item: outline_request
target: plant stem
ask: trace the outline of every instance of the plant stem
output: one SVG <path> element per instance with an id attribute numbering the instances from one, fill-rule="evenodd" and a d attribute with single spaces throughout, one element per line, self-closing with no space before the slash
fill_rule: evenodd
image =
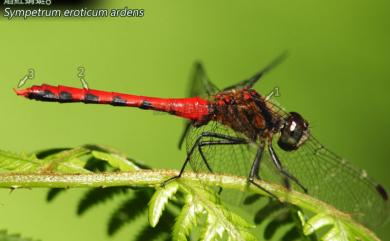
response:
<path id="1" fill-rule="evenodd" d="M 45 173 L 39 174 L 17 173 L 0 173 L 0 188 L 71 188 L 94 187 L 131 186 L 155 187 L 158 186 L 170 177 L 178 175 L 178 172 L 173 170 L 140 170 L 133 172 L 120 172 L 81 174 L 59 174 Z M 323 202 L 308 195 L 298 192 L 292 190 L 288 190 L 282 186 L 258 180 L 257 183 L 262 187 L 275 195 L 281 200 L 298 206 L 314 213 L 326 213 L 332 216 L 346 221 L 365 231 L 376 240 L 379 240 L 372 232 L 356 222 L 348 215 Z M 227 175 L 205 174 L 207 173 L 198 174 L 187 172 L 177 181 L 196 182 L 200 181 L 210 186 L 219 186 L 230 189 L 244 190 L 248 188 L 247 178 Z M 269 195 L 262 190 L 251 185 L 248 187 L 254 192 L 264 195 Z"/>

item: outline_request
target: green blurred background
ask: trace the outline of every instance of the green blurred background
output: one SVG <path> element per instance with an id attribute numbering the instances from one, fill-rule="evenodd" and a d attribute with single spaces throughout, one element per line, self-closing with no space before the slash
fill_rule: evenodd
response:
<path id="1" fill-rule="evenodd" d="M 284 63 L 265 77 L 256 87 L 260 92 L 267 93 L 277 85 L 282 95 L 278 100 L 288 109 L 301 112 L 311 123 L 314 134 L 328 147 L 363 169 L 390 190 L 389 164 L 390 82 L 390 13 L 390 3 L 384 0 L 364 1 L 313 1 L 309 0 L 293 1 L 182 1 L 121 1 L 117 0 L 98 6 L 112 8 L 145 8 L 144 18 L 58 19 L 0 20 L 0 107 L 0 148 L 17 152 L 29 152 L 50 147 L 72 147 L 87 143 L 107 144 L 157 168 L 180 168 L 185 155 L 176 148 L 182 128 L 182 119 L 135 109 L 93 105 L 47 103 L 32 101 L 16 97 L 12 90 L 29 67 L 36 69 L 36 78 L 27 85 L 42 84 L 80 86 L 76 68 L 83 65 L 91 88 L 162 97 L 181 97 L 185 95 L 192 66 L 195 60 L 202 60 L 210 77 L 217 85 L 222 87 L 248 77 L 283 51 L 288 49 L 290 56 Z M 108 240 L 106 233 L 106 221 L 120 198 L 95 208 L 80 218 L 76 214 L 76 204 L 83 190 L 69 190 L 52 203 L 45 204 L 45 190 L 0 190 L 0 228 L 48 241 L 89 240 Z M 130 240 L 141 226 L 124 227 L 112 240 Z M 378 229 L 378 235 L 384 240 L 390 239 L 390 224 Z M 140 224 L 145 221 L 145 216 L 136 221 Z"/>

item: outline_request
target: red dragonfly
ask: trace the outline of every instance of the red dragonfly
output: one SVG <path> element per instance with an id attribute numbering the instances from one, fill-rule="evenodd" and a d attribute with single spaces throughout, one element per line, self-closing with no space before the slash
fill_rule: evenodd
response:
<path id="1" fill-rule="evenodd" d="M 249 183 L 258 186 L 254 180 L 261 179 L 282 184 L 289 188 L 310 194 L 352 215 L 355 219 L 368 226 L 377 226 L 383 223 L 389 215 L 388 195 L 383 187 L 367 175 L 365 171 L 357 168 L 327 149 L 314 138 L 310 131 L 308 122 L 297 112 L 287 112 L 277 104 L 252 88 L 259 79 L 282 60 L 282 55 L 266 67 L 251 77 L 227 88 L 220 90 L 208 79 L 202 66 L 197 63 L 190 95 L 196 97 L 182 98 L 158 98 L 81 88 L 62 86 L 41 85 L 15 91 L 19 95 L 31 99 L 64 103 L 77 102 L 135 107 L 147 110 L 162 111 L 189 120 L 179 144 L 180 147 L 185 139 L 187 146 L 187 156 L 178 176 L 171 179 L 180 177 L 189 163 L 194 170 L 204 169 L 214 173 L 226 173 L 248 176 Z"/>

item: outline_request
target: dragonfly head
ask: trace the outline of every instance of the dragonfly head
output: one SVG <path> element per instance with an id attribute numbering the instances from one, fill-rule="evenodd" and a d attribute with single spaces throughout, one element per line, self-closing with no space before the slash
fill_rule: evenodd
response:
<path id="1" fill-rule="evenodd" d="M 303 117 L 298 113 L 294 112 L 290 112 L 288 116 L 285 118 L 285 122 L 281 129 L 281 134 L 278 143 L 279 147 L 286 151 L 292 151 L 297 149 L 307 140 L 308 136 L 308 127 L 309 125 L 307 121 L 303 119 Z"/>

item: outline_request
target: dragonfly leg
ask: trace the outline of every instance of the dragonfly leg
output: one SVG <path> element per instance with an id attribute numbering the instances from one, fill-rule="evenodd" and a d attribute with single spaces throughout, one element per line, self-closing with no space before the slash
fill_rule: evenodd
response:
<path id="1" fill-rule="evenodd" d="M 213 173 L 213 172 L 203 152 L 203 151 L 202 147 L 206 146 L 217 145 L 232 145 L 241 144 L 245 144 L 249 143 L 244 139 L 238 138 L 236 139 L 225 139 L 213 141 L 203 141 L 199 142 L 198 146 L 198 150 L 201 156 L 203 161 L 207 167 L 210 172 Z"/>
<path id="2" fill-rule="evenodd" d="M 256 155 L 251 167 L 248 179 L 248 182 L 252 184 L 263 191 L 270 195 L 272 197 L 276 199 L 278 199 L 274 194 L 269 191 L 265 189 L 255 182 L 255 178 L 256 179 L 262 180 L 261 179 L 258 173 L 259 171 L 260 164 L 262 157 L 262 155 L 264 150 L 264 146 L 265 145 L 261 144 L 258 149 L 256 153 Z"/>
<path id="3" fill-rule="evenodd" d="M 200 142 L 198 146 L 198 150 L 201 156 L 203 161 L 210 172 L 213 173 L 213 172 L 203 152 L 202 147 L 206 146 L 217 145 L 230 145 L 245 144 L 249 143 L 244 139 L 239 138 L 235 140 L 234 139 L 230 140 L 222 139 L 223 140 L 209 141 L 204 141 Z M 220 195 L 222 191 L 222 187 L 219 187 L 218 195 L 219 193 Z"/>
<path id="4" fill-rule="evenodd" d="M 257 151 L 255 158 L 253 162 L 250 170 L 249 179 L 255 179 L 253 178 L 261 179 L 259 175 L 259 169 L 262 156 L 263 151 L 264 149 L 264 145 L 261 145 Z"/>
<path id="5" fill-rule="evenodd" d="M 301 183 L 295 176 L 291 174 L 286 170 L 285 170 L 274 149 L 273 148 L 271 143 L 268 144 L 268 149 L 275 166 L 281 172 L 285 179 L 284 180 L 285 184 L 288 189 L 292 188 L 291 187 L 289 180 L 290 179 L 293 181 L 306 193 L 308 192 L 307 188 L 302 184 Z"/>
<path id="6" fill-rule="evenodd" d="M 217 133 L 207 132 L 205 132 L 200 136 L 205 137 L 211 137 L 218 138 L 221 140 L 209 141 L 201 141 L 197 144 L 198 148 L 198 150 L 201 156 L 203 161 L 207 167 L 210 172 L 213 173 L 212 169 L 208 163 L 203 151 L 202 147 L 206 146 L 217 145 L 227 145 L 244 144 L 248 144 L 248 141 L 242 138 L 235 137 L 221 134 Z"/>
<path id="7" fill-rule="evenodd" d="M 247 142 L 246 140 L 242 138 L 234 137 L 217 133 L 209 132 L 203 132 L 196 140 L 195 142 L 188 153 L 185 161 L 178 175 L 170 178 L 163 182 L 162 185 L 163 186 L 167 183 L 171 181 L 181 177 L 186 167 L 190 161 L 195 148 L 198 148 L 199 151 L 203 161 L 210 172 L 213 173 L 213 172 L 203 153 L 201 149 L 202 146 L 212 145 L 233 144 L 246 144 Z M 210 141 L 202 141 L 202 139 L 208 137 L 212 137 L 221 139 L 222 140 Z"/>
<path id="8" fill-rule="evenodd" d="M 172 177 L 162 182 L 161 186 L 164 186 L 168 183 L 181 177 L 186 167 L 189 162 L 190 158 L 189 159 L 190 155 L 191 154 L 187 154 L 187 157 L 183 165 L 182 166 L 180 171 L 178 175 Z"/>
<path id="9" fill-rule="evenodd" d="M 202 144 L 201 142 L 198 146 L 198 150 L 200 155 L 208 170 L 212 173 L 213 173 L 213 172 L 203 152 L 202 147 L 203 146 L 207 146 L 207 144 L 202 142 Z M 208 143 L 208 145 L 213 145 L 210 143 Z"/>

